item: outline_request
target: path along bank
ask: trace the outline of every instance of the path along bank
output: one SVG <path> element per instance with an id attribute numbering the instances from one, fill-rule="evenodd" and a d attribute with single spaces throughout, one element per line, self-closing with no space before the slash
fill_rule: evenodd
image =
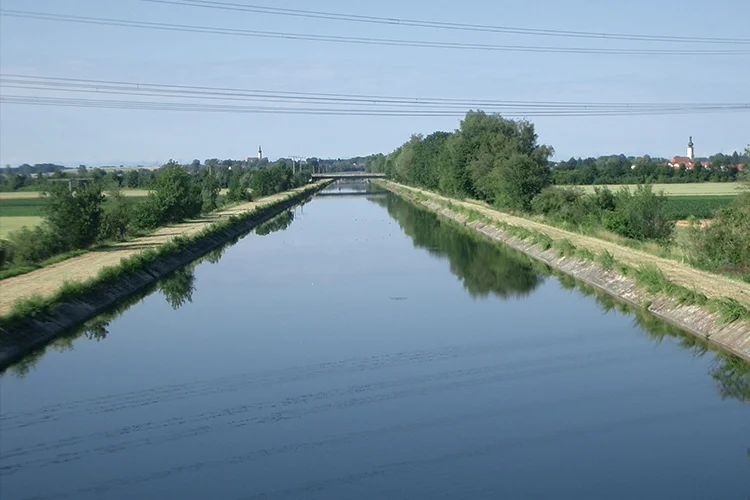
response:
<path id="1" fill-rule="evenodd" d="M 310 197 L 330 184 L 332 180 L 324 180 L 306 186 L 235 206 L 196 220 L 163 228 L 150 235 L 112 246 L 105 250 L 92 252 L 19 276 L 0 281 L 0 358 L 0 369 L 34 349 L 45 344 L 67 330 L 108 309 L 127 297 L 145 288 L 164 277 Z M 41 309 L 28 307 L 30 314 L 11 316 L 14 302 L 32 299 L 46 304 Z M 63 300 L 54 299 L 62 294 Z"/>
<path id="2" fill-rule="evenodd" d="M 394 193 L 518 250 L 590 285 L 635 306 L 645 308 L 654 315 L 750 362 L 750 324 L 746 314 L 750 306 L 750 284 L 722 276 L 701 271 L 684 264 L 605 241 L 571 232 L 500 212 L 474 202 L 452 199 L 424 190 L 387 181 L 373 181 Z"/>

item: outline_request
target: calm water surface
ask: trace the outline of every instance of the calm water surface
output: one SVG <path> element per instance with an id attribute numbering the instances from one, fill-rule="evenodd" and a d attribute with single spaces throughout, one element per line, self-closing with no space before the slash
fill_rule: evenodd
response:
<path id="1" fill-rule="evenodd" d="M 625 312 L 610 299 L 595 296 L 520 256 L 389 195 L 318 197 L 219 252 L 165 280 L 150 292 L 10 368 L 0 379 L 0 498 L 132 499 L 137 498 L 223 499 L 608 498 L 750 498 L 750 377 L 747 366 L 707 350 L 647 316 Z"/>

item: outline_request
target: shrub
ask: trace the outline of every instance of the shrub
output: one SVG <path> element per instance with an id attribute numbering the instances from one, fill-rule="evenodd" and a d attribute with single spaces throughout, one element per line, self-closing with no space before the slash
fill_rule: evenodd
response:
<path id="1" fill-rule="evenodd" d="M 133 212 L 131 204 L 117 189 L 110 194 L 108 202 L 103 213 L 99 235 L 99 240 L 104 241 L 120 241 L 125 238 L 131 225 Z"/>
<path id="2" fill-rule="evenodd" d="M 12 232 L 8 235 L 8 253 L 11 257 L 14 264 L 21 266 L 41 262 L 56 254 L 65 250 L 64 244 L 59 238 L 56 232 L 51 230 L 46 226 L 38 226 L 32 229 L 25 227 L 19 230 Z"/>
<path id="3" fill-rule="evenodd" d="M 750 281 L 750 192 L 741 195 L 729 206 L 718 211 L 716 217 L 711 224 L 703 228 L 692 227 L 690 233 L 692 252 L 691 259 L 694 264 L 713 270 L 729 271 L 741 275 L 746 281 Z"/>
<path id="4" fill-rule="evenodd" d="M 545 189 L 537 196 L 532 201 L 533 212 L 558 220 L 566 222 L 579 223 L 585 216 L 585 208 L 583 203 L 584 193 L 581 189 L 577 188 L 552 186 Z"/>
<path id="5" fill-rule="evenodd" d="M 146 200 L 134 206 L 132 212 L 131 224 L 136 229 L 153 229 L 159 226 L 162 220 L 162 217 L 159 204 L 156 198 L 152 193 Z"/>
<path id="6" fill-rule="evenodd" d="M 674 223 L 667 218 L 665 208 L 667 200 L 663 193 L 657 194 L 653 192 L 651 185 L 639 185 L 633 194 L 628 188 L 621 189 L 616 195 L 615 211 L 606 215 L 605 220 L 605 227 L 623 236 L 637 240 L 657 240 L 666 241 L 671 239 L 674 229 Z"/>

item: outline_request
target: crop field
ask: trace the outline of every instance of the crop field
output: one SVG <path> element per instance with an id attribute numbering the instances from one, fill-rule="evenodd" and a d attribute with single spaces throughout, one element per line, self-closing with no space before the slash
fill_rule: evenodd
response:
<path id="1" fill-rule="evenodd" d="M 682 220 L 687 219 L 692 216 L 698 219 L 710 219 L 714 217 L 717 210 L 730 204 L 735 198 L 735 196 L 669 196 L 667 199 L 666 212 L 669 219 L 674 220 Z"/>
<path id="2" fill-rule="evenodd" d="M 0 239 L 4 238 L 11 232 L 18 230 L 25 226 L 31 228 L 32 228 L 40 224 L 43 220 L 43 218 L 34 216 L 26 217 L 25 216 L 9 217 L 0 216 Z"/>
<path id="3" fill-rule="evenodd" d="M 740 194 L 743 187 L 741 183 L 693 183 L 689 184 L 652 184 L 654 192 L 663 191 L 666 196 L 689 196 L 693 197 L 698 196 L 736 196 Z M 616 191 L 624 187 L 634 190 L 637 186 L 633 185 L 601 185 L 597 186 L 591 185 L 580 185 L 579 187 L 590 193 L 594 193 L 594 188 L 599 187 L 606 187 L 613 191 Z"/>
<path id="4" fill-rule="evenodd" d="M 18 191 L 16 192 L 0 192 L 0 201 L 3 201 L 13 199 L 37 199 L 45 197 L 41 191 Z M 144 197 L 149 194 L 149 190 L 143 189 L 122 189 L 121 192 L 123 196 L 130 197 Z"/>

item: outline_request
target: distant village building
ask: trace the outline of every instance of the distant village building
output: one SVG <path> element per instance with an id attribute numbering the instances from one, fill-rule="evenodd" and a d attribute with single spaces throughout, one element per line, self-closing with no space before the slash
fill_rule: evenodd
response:
<path id="1" fill-rule="evenodd" d="M 687 156 L 677 156 L 673 157 L 669 165 L 674 168 L 678 168 L 682 165 L 685 165 L 686 169 L 692 170 L 697 162 L 695 160 L 695 155 L 694 144 L 692 140 L 692 136 L 690 136 L 687 148 Z M 703 162 L 703 166 L 707 166 L 707 164 Z"/>
<path id="2" fill-rule="evenodd" d="M 262 148 L 263 147 L 259 146 L 257 157 L 246 157 L 245 162 L 245 164 L 249 166 L 251 164 L 256 162 L 260 162 L 263 158 Z"/>

